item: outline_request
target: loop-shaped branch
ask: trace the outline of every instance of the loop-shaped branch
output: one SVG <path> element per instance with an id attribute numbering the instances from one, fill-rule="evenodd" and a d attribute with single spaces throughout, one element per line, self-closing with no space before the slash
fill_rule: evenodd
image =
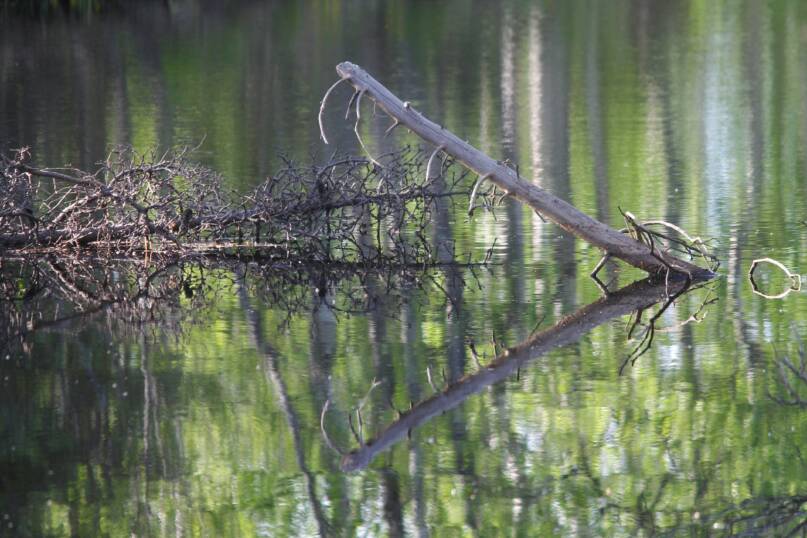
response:
<path id="1" fill-rule="evenodd" d="M 753 260 L 749 271 L 748 276 L 752 286 L 752 292 L 767 299 L 780 299 L 785 297 L 792 292 L 801 290 L 801 275 L 796 273 L 792 273 L 786 266 L 777 260 L 767 257 Z M 778 294 L 773 295 L 761 292 L 754 278 L 754 273 L 759 265 L 763 263 L 767 263 L 773 265 L 781 270 L 787 276 L 790 281 L 790 287 Z"/>

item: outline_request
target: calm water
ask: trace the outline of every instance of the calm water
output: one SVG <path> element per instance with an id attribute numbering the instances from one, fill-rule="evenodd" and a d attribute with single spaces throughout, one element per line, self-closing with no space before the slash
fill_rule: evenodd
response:
<path id="1" fill-rule="evenodd" d="M 688 294 L 662 316 L 652 350 L 617 374 L 630 349 L 624 313 L 578 335 L 580 340 L 542 356 L 421 425 L 361 469 L 346 473 L 320 430 L 320 410 L 330 401 L 325 426 L 336 447 L 355 448 L 347 417 L 379 380 L 362 408 L 363 435 L 372 438 L 397 419 L 396 413 L 479 367 L 467 343 L 473 341 L 483 363 L 493 355 L 493 340 L 510 347 L 600 297 L 588 274 L 600 254 L 514 204 L 491 215 L 454 213 L 441 233 L 453 235 L 458 251 L 480 258 L 495 241 L 494 266 L 475 272 L 437 272 L 432 276 L 451 297 L 450 301 L 432 284 L 387 292 L 382 276 L 341 279 L 320 267 L 291 279 L 281 270 L 252 268 L 246 285 L 232 282 L 242 268 L 185 266 L 167 272 L 164 283 L 181 274 L 200 284 L 193 292 L 175 293 L 164 303 L 139 298 L 136 307 L 155 311 L 154 319 L 133 321 L 129 307 L 79 300 L 58 276 L 109 272 L 111 281 L 142 278 L 160 263 L 77 265 L 65 260 L 42 260 L 36 268 L 2 261 L 2 278 L 24 289 L 34 280 L 51 289 L 34 301 L 43 317 L 79 312 L 87 314 L 28 334 L 0 358 L 0 536 L 302 536 L 326 533 L 341 536 L 584 536 L 784 534 L 807 521 L 807 386 L 798 338 L 807 339 L 807 299 L 802 291 L 774 301 L 753 294 L 746 275 L 752 259 L 771 256 L 799 273 L 807 261 L 807 4 L 787 1 L 543 2 L 198 2 L 187 0 L 41 19 L 0 18 L 0 141 L 3 147 L 32 146 L 38 163 L 92 167 L 114 143 L 160 149 L 205 140 L 196 158 L 221 172 L 236 190 L 246 190 L 278 167 L 278 154 L 319 159 L 333 151 L 319 142 L 315 115 L 338 61 L 353 60 L 429 116 L 492 155 L 518 163 L 522 174 L 600 219 L 620 227 L 619 206 L 645 219 L 663 218 L 716 241 L 722 275 L 708 287 Z M 327 114 L 328 133 L 343 150 L 359 151 L 343 118 L 346 89 Z M 381 139 L 386 123 L 380 116 L 363 128 L 372 150 L 383 151 L 414 139 Z M 376 307 L 367 314 L 348 312 L 348 294 L 367 296 Z M 626 286 L 638 274 L 625 270 L 608 274 Z M 773 272 L 767 284 L 777 292 L 787 285 Z M 325 301 L 314 291 L 319 282 L 329 283 Z"/>

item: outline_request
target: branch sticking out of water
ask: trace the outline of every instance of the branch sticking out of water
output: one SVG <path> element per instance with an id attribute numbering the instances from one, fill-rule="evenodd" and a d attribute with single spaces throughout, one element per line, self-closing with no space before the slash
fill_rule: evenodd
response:
<path id="1" fill-rule="evenodd" d="M 800 291 L 802 282 L 800 274 L 793 273 L 783 264 L 777 260 L 768 257 L 753 260 L 748 275 L 749 279 L 752 285 L 752 292 L 767 299 L 780 299 L 785 297 L 795 291 Z M 766 294 L 760 290 L 757 283 L 754 278 L 754 274 L 758 266 L 765 263 L 773 265 L 782 271 L 790 281 L 790 287 L 778 294 Z"/>
<path id="2" fill-rule="evenodd" d="M 359 66 L 349 62 L 342 62 L 335 68 L 341 79 L 349 82 L 359 94 L 373 100 L 393 121 L 393 125 L 403 124 L 426 142 L 438 148 L 481 177 L 486 178 L 508 195 L 528 205 L 541 216 L 553 221 L 566 231 L 601 249 L 605 252 L 653 275 L 664 275 L 668 280 L 670 273 L 701 278 L 714 276 L 712 271 L 676 257 L 672 252 L 656 250 L 644 243 L 617 231 L 585 214 L 570 204 L 535 185 L 521 178 L 517 166 L 512 167 L 481 152 L 443 127 L 432 122 L 408 103 L 401 100 Z M 356 128 L 356 135 L 361 146 L 366 150 L 364 143 Z M 469 205 L 469 212 L 473 211 L 475 199 L 472 195 Z M 332 90 L 333 86 L 325 94 L 326 99 Z"/>
<path id="3" fill-rule="evenodd" d="M 227 191 L 224 180 L 214 172 L 188 161 L 188 150 L 159 155 L 141 155 L 126 147 L 113 151 L 95 172 L 44 168 L 31 165 L 29 151 L 20 149 L 9 156 L 0 156 L 0 191 L 9 194 L 0 199 L 0 248 L 17 251 L 72 250 L 92 249 L 96 253 L 172 253 L 179 255 L 224 248 L 247 255 L 257 252 L 284 258 L 302 257 L 324 261 L 375 262 L 384 258 L 398 263 L 429 265 L 435 263 L 428 239 L 434 202 L 439 199 L 464 199 L 470 194 L 462 173 L 441 174 L 439 179 L 422 174 L 430 154 L 412 147 L 383 155 L 384 165 L 381 169 L 373 159 L 334 156 L 324 165 L 300 165 L 285 157 L 282 169 L 245 195 Z"/>

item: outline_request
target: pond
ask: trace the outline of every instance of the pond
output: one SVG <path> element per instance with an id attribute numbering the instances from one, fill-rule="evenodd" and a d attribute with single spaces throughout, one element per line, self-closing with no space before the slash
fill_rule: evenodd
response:
<path id="1" fill-rule="evenodd" d="M 1 286 L 21 296 L 0 302 L 0 536 L 493 536 L 782 535 L 807 529 L 807 302 L 803 290 L 772 300 L 755 293 L 747 274 L 754 259 L 772 257 L 797 274 L 807 266 L 807 7 L 799 2 L 613 1 L 280 2 L 137 2 L 24 15 L 0 2 L 0 142 L 4 150 L 28 145 L 40 165 L 92 168 L 116 144 L 144 151 L 199 145 L 192 158 L 219 172 L 234 191 L 247 192 L 289 160 L 323 162 L 333 151 L 363 153 L 344 111 L 351 92 L 341 88 L 324 115 L 331 146 L 321 142 L 316 113 L 340 61 L 352 60 L 436 122 L 597 219 L 621 228 L 623 209 L 643 219 L 664 219 L 704 238 L 722 263 L 717 278 L 680 297 L 658 317 L 649 350 L 636 356 L 645 325 L 632 326 L 639 308 L 646 323 L 672 290 L 640 283 L 640 272 L 621 266 L 606 269 L 610 289 L 629 288 L 604 296 L 589 274 L 602 254 L 515 202 L 469 216 L 461 206 L 442 215 L 434 236 L 451 243 L 454 260 L 490 263 L 388 273 L 330 267 L 190 262 L 175 266 L 160 259 L 110 259 L 93 256 L 0 257 Z M 383 137 L 389 122 L 365 103 L 362 133 L 370 151 L 381 153 L 419 141 L 405 132 Z M 759 267 L 759 285 L 773 296 L 792 284 L 769 265 Z M 163 294 L 137 295 L 147 283 Z"/>

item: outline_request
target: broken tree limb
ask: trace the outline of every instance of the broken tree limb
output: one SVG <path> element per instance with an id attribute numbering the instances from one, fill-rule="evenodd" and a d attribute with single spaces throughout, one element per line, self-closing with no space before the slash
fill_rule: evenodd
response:
<path id="1" fill-rule="evenodd" d="M 372 100 L 394 120 L 394 125 L 404 125 L 425 141 L 439 148 L 516 199 L 528 205 L 538 213 L 551 220 L 568 232 L 601 249 L 605 252 L 653 275 L 668 275 L 672 272 L 696 279 L 709 278 L 715 275 L 712 271 L 680 259 L 667 252 L 641 242 L 592 218 L 565 201 L 537 186 L 520 179 L 516 171 L 495 160 L 444 128 L 429 120 L 408 103 L 401 100 L 359 66 L 349 62 L 342 62 L 335 68 L 341 79 L 349 81 L 359 93 Z"/>

